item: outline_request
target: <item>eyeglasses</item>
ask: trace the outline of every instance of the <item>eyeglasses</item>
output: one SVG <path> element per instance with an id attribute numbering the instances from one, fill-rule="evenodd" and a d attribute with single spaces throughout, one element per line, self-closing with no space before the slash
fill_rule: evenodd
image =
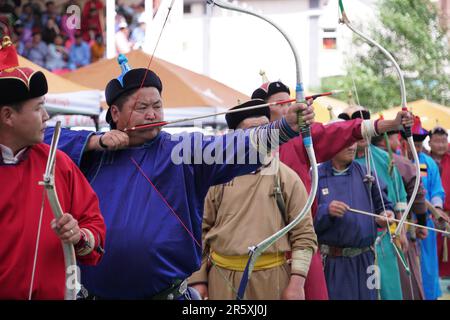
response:
<path id="1" fill-rule="evenodd" d="M 338 115 L 338 118 L 345 120 L 351 120 L 355 119 L 360 118 L 367 120 L 370 119 L 370 112 L 366 110 L 359 110 L 361 111 L 356 111 L 350 116 L 346 113 L 342 113 Z"/>

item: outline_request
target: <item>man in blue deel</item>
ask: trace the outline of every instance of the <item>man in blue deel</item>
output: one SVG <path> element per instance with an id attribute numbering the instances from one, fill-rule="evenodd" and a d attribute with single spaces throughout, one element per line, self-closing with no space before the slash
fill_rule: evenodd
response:
<path id="1" fill-rule="evenodd" d="M 256 150 L 276 148 L 276 138 L 281 144 L 298 135 L 297 112 L 302 112 L 304 120 L 309 124 L 313 118 L 312 108 L 302 104 L 295 104 L 289 107 L 289 111 L 285 118 L 267 125 L 247 130 L 238 130 L 226 135 L 206 138 L 200 132 L 173 136 L 157 127 L 141 127 L 150 123 L 163 121 L 162 82 L 155 73 L 144 68 L 130 70 L 125 57 L 120 55 L 119 59 L 122 69 L 122 76 L 109 82 L 105 91 L 106 100 L 109 106 L 107 120 L 113 130 L 103 134 L 86 131 L 74 131 L 66 130 L 62 132 L 59 147 L 69 155 L 80 167 L 98 195 L 107 228 L 104 258 L 96 268 L 82 267 L 82 282 L 91 295 L 99 299 L 176 299 L 191 298 L 185 280 L 200 267 L 202 250 L 201 243 L 204 198 L 212 185 L 228 182 L 236 176 L 250 173 L 260 166 L 266 155 Z M 53 132 L 49 129 L 46 137 L 48 142 Z M 252 154 L 259 154 L 252 163 Z M 203 157 L 206 153 L 212 157 Z"/>

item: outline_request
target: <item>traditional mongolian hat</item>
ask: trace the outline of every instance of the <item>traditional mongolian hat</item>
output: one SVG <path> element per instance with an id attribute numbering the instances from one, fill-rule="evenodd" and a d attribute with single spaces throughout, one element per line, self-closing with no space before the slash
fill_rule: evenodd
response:
<path id="1" fill-rule="evenodd" d="M 131 69 L 128 64 L 128 60 L 125 55 L 121 54 L 118 58 L 118 62 L 122 70 L 121 75 L 117 78 L 111 80 L 107 85 L 105 91 L 105 96 L 108 106 L 111 107 L 117 100 L 119 98 L 133 90 L 143 87 L 155 87 L 159 92 L 161 94 L 163 87 L 160 78 L 151 70 L 144 68 Z M 109 109 L 106 116 L 106 121 L 111 125 L 113 125 L 112 117 Z"/>
<path id="2" fill-rule="evenodd" d="M 20 102 L 45 95 L 48 91 L 47 81 L 45 75 L 40 71 L 35 71 L 30 68 L 19 67 L 17 52 L 9 37 L 5 36 L 2 40 L 0 51 L 0 106 L 5 105 L 12 104 Z"/>
<path id="3" fill-rule="evenodd" d="M 290 94 L 290 89 L 284 84 L 280 81 L 275 81 L 277 82 L 267 82 L 263 84 L 259 88 L 254 91 L 251 97 L 253 99 L 261 99 L 265 101 L 266 101 L 273 95 L 280 92 L 284 92 Z"/>
<path id="4" fill-rule="evenodd" d="M 236 129 L 240 122 L 248 118 L 258 117 L 265 116 L 270 120 L 270 109 L 267 105 L 267 107 L 263 107 L 244 111 L 240 112 L 230 113 L 226 114 L 225 118 L 229 128 L 232 129 Z M 261 99 L 253 99 L 241 104 L 236 106 L 228 110 L 234 110 L 249 107 L 260 105 L 265 103 L 265 101 Z"/>

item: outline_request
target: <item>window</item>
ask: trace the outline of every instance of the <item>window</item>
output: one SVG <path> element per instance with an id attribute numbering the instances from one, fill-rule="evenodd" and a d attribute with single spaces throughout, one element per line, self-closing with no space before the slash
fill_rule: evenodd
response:
<path id="1" fill-rule="evenodd" d="M 309 7 L 310 9 L 314 9 L 319 8 L 320 2 L 320 0 L 310 0 L 309 3 Z"/>
<path id="2" fill-rule="evenodd" d="M 183 9 L 184 14 L 190 14 L 192 10 L 191 4 L 184 4 Z"/>
<path id="3" fill-rule="evenodd" d="M 323 37 L 323 48 L 326 49 L 336 49 L 336 38 L 329 37 L 325 37 L 324 39 Z"/>

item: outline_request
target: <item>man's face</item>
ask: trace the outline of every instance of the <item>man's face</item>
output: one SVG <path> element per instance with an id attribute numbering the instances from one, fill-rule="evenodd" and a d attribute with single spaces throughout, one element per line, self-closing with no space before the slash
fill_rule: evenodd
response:
<path id="1" fill-rule="evenodd" d="M 269 123 L 269 119 L 265 116 L 259 116 L 261 117 L 257 117 L 247 118 L 240 122 L 238 126 L 236 127 L 239 129 L 248 129 L 263 125 L 267 124 Z"/>
<path id="2" fill-rule="evenodd" d="M 438 156 L 442 156 L 446 154 L 448 151 L 448 137 L 444 134 L 433 134 L 431 138 L 430 139 L 429 143 L 432 153 Z"/>
<path id="3" fill-rule="evenodd" d="M 388 136 L 391 150 L 394 152 L 395 152 L 400 148 L 400 144 L 399 135 L 397 134 L 392 134 Z"/>
<path id="4" fill-rule="evenodd" d="M 162 99 L 157 89 L 153 87 L 146 87 L 140 89 L 130 96 L 128 98 L 120 111 L 117 106 L 113 105 L 111 109 L 112 120 L 116 123 L 117 129 L 122 130 L 129 127 L 163 121 L 164 117 L 162 103 Z M 132 131 L 128 133 L 130 137 L 130 145 L 138 145 L 143 143 L 156 137 L 161 130 L 161 127 L 154 127 L 154 128 Z"/>
<path id="5" fill-rule="evenodd" d="M 275 106 L 271 106 L 270 108 L 271 112 L 271 117 L 270 121 L 280 120 L 281 118 L 287 114 L 288 110 L 288 109 L 286 105 L 279 105 Z M 290 95 L 288 93 L 284 92 L 279 92 L 270 96 L 267 102 L 269 103 L 282 101 L 290 99 Z"/>
<path id="6" fill-rule="evenodd" d="M 350 164 L 354 159 L 356 153 L 357 145 L 355 142 L 354 144 L 340 151 L 333 159 L 334 161 L 345 164 Z"/>
<path id="7" fill-rule="evenodd" d="M 44 108 L 44 96 L 35 98 L 26 101 L 22 103 L 22 107 L 19 112 L 10 107 L 3 107 L 5 108 L 9 108 L 10 115 L 8 123 L 11 127 L 17 142 L 20 147 L 29 146 L 43 142 L 44 132 L 46 126 L 45 122 L 50 118 Z"/>

